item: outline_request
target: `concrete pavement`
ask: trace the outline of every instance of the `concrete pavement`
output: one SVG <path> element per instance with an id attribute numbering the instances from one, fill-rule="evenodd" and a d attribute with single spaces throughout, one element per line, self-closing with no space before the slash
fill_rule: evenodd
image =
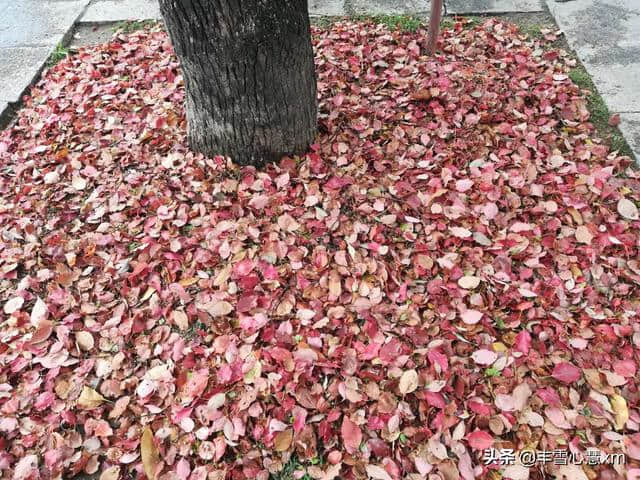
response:
<path id="1" fill-rule="evenodd" d="M 553 0 L 547 0 L 547 4 L 558 25 L 564 32 L 569 44 L 579 57 L 611 112 L 620 113 L 621 121 L 619 127 L 635 154 L 636 160 L 640 162 L 640 87 L 637 82 L 640 77 L 640 0 L 575 0 L 561 4 Z"/>
<path id="2" fill-rule="evenodd" d="M 158 0 L 102 0 L 91 2 L 80 22 L 87 23 L 97 23 L 116 22 L 128 20 L 138 20 L 161 19 Z"/>
<path id="3" fill-rule="evenodd" d="M 430 0 L 309 0 L 309 11 L 311 16 L 375 15 L 420 14 L 428 13 L 430 7 Z M 89 7 L 82 21 L 91 22 L 160 18 L 157 8 L 157 0 L 95 0 Z M 542 0 L 445 0 L 447 12 L 457 14 L 534 12 L 543 11 Z"/>
<path id="4" fill-rule="evenodd" d="M 511 13 L 522 13 L 541 12 L 543 8 L 540 0 L 445 0 L 447 14 L 488 14 Z"/>
<path id="5" fill-rule="evenodd" d="M 39 74 L 49 56 L 70 32 L 74 24 L 83 14 L 90 0 L 59 0 L 53 1 L 31 0 L 0 0 L 0 122 L 6 114 L 9 106 L 19 101 L 21 96 Z"/>

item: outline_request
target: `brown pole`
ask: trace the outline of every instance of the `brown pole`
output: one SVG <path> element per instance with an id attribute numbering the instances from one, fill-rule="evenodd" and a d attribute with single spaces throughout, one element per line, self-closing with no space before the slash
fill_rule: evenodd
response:
<path id="1" fill-rule="evenodd" d="M 428 34 L 429 35 L 428 40 L 427 48 L 430 55 L 434 54 L 436 48 L 440 30 L 440 25 L 442 14 L 443 0 L 432 0 Z"/>

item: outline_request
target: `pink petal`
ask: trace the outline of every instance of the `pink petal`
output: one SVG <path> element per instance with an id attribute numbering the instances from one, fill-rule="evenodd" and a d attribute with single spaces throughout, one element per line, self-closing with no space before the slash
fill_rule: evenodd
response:
<path id="1" fill-rule="evenodd" d="M 466 436 L 469 446 L 473 449 L 478 450 L 484 450 L 490 448 L 493 444 L 493 437 L 488 433 L 484 431 L 480 430 L 475 431 L 470 433 Z"/>
<path id="2" fill-rule="evenodd" d="M 552 373 L 553 378 L 564 383 L 569 384 L 575 382 L 581 378 L 582 374 L 582 370 L 572 364 L 568 362 L 563 362 L 556 365 Z"/>
<path id="3" fill-rule="evenodd" d="M 461 314 L 461 317 L 464 323 L 470 325 L 477 324 L 481 319 L 483 315 L 482 312 L 480 312 L 476 310 L 469 309 L 467 310 Z"/>

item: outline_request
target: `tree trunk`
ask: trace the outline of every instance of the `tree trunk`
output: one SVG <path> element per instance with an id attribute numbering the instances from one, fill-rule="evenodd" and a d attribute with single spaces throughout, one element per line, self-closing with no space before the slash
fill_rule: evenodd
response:
<path id="1" fill-rule="evenodd" d="M 429 54 L 434 55 L 440 31 L 440 24 L 442 17 L 443 0 L 432 0 L 428 34 L 428 39 L 427 50 Z"/>
<path id="2" fill-rule="evenodd" d="M 304 152 L 313 140 L 316 130 L 316 83 L 307 4 L 307 0 L 160 0 L 160 8 L 182 69 L 185 82 L 189 146 L 194 150 L 209 156 L 219 154 L 231 157 L 238 164 L 259 166 L 287 155 Z"/>

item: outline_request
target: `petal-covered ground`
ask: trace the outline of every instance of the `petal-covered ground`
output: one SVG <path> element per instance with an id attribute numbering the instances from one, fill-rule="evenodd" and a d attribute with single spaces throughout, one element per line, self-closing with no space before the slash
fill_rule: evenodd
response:
<path id="1" fill-rule="evenodd" d="M 437 57 L 425 55 L 426 32 L 403 33 L 370 24 L 342 23 L 314 30 L 320 103 L 319 135 L 311 153 L 258 171 L 190 153 L 186 147 L 182 77 L 164 32 L 140 32 L 82 51 L 51 69 L 33 91 L 14 125 L 0 135 L 0 479 L 70 478 L 81 472 L 106 480 L 152 477 L 179 480 L 297 478 L 335 479 L 613 479 L 640 473 L 640 419 L 637 371 L 640 344 L 639 175 L 594 137 L 582 92 L 566 76 L 572 59 L 519 35 L 515 27 L 489 19 L 482 26 L 445 30 Z M 540 451 L 531 469 L 520 451 Z"/>

